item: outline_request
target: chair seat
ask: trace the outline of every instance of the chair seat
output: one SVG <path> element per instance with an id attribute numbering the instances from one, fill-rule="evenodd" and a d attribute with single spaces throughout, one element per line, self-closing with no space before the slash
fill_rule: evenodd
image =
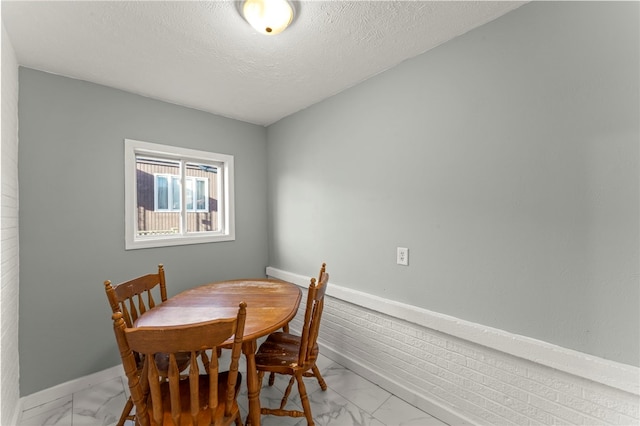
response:
<path id="1" fill-rule="evenodd" d="M 259 348 L 255 356 L 257 366 L 263 365 L 268 366 L 281 366 L 285 368 L 293 368 L 298 367 L 298 363 L 301 340 L 300 336 L 284 332 L 274 332 L 265 340 Z M 312 349 L 309 361 L 316 361 L 319 351 L 317 342 Z"/>
<path id="2" fill-rule="evenodd" d="M 198 425 L 207 425 L 212 424 L 211 419 L 211 412 L 208 408 L 209 382 L 209 375 L 199 375 L 199 396 L 201 409 L 199 413 L 198 420 Z M 179 380 L 182 412 L 179 426 L 192 426 L 193 423 L 190 411 L 191 403 L 189 397 L 189 380 Z M 228 372 L 221 372 L 218 376 L 218 407 L 214 418 L 222 418 L 225 406 Z M 164 382 L 161 387 L 163 397 L 164 425 L 175 425 L 171 416 L 171 407 L 169 387 L 169 382 Z M 152 417 L 153 409 L 153 404 L 150 397 L 148 403 L 148 408 L 150 417 L 150 424 L 154 426 L 156 425 Z M 239 371 L 235 388 L 235 396 L 237 397 L 240 387 L 242 379 L 241 373 Z M 234 404 L 238 404 L 234 398 Z"/>

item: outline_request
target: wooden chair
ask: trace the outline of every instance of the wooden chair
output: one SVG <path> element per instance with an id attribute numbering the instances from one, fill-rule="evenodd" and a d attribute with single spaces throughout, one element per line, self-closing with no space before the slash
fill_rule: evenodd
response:
<path id="1" fill-rule="evenodd" d="M 327 389 L 327 385 L 322 377 L 316 364 L 319 351 L 317 341 L 329 274 L 325 272 L 323 264 L 320 279 L 316 284 L 316 278 L 312 278 L 308 291 L 304 322 L 301 336 L 294 335 L 286 332 L 276 332 L 271 334 L 259 348 L 256 354 L 256 365 L 258 372 L 260 384 L 260 389 L 265 372 L 288 375 L 292 376 L 283 397 L 279 408 L 261 408 L 261 414 L 267 414 L 279 416 L 306 417 L 308 425 L 313 426 L 314 424 L 310 405 L 302 377 L 316 377 L 323 391 Z M 296 382 L 304 411 L 284 409 L 295 380 Z"/>
<path id="2" fill-rule="evenodd" d="M 104 282 L 105 290 L 107 297 L 113 313 L 122 312 L 125 323 L 127 327 L 132 327 L 136 319 L 142 314 L 155 306 L 156 302 L 154 298 L 154 292 L 159 304 L 167 299 L 165 275 L 163 264 L 158 264 L 158 274 L 148 274 L 120 284 L 114 288 L 109 280 Z M 116 426 L 123 426 L 126 420 L 135 421 L 135 415 L 131 414 L 134 405 L 130 396 L 126 403 L 119 420 Z M 135 360 L 139 370 L 141 369 L 142 361 L 139 354 L 134 354 Z"/>
<path id="3" fill-rule="evenodd" d="M 117 285 L 113 287 L 110 280 L 104 281 L 105 291 L 113 313 L 122 312 L 126 327 L 132 327 L 138 317 L 156 305 L 156 303 L 161 303 L 167 299 L 164 265 L 158 264 L 158 273 L 141 276 Z M 135 414 L 131 414 L 134 405 L 130 396 L 123 410 L 117 426 L 123 426 L 126 420 L 135 421 Z M 168 355 L 158 354 L 156 360 L 161 370 L 166 372 L 168 367 Z M 188 365 L 189 359 L 187 354 L 179 355 L 179 364 L 184 370 Z M 135 352 L 134 357 L 139 371 L 141 370 L 144 358 Z M 204 365 L 209 361 L 205 351 L 201 355 Z"/>
<path id="4" fill-rule="evenodd" d="M 235 422 L 235 426 L 242 426 L 237 397 L 242 378 L 238 370 L 238 366 L 246 316 L 246 304 L 242 302 L 236 317 L 219 319 L 190 325 L 163 327 L 144 327 L 128 328 L 121 312 L 113 313 L 114 329 L 133 402 L 137 411 L 135 424 L 142 426 L 166 425 L 183 426 L 209 425 L 226 426 Z M 200 374 L 200 366 L 197 361 L 200 352 L 206 349 L 214 350 L 233 335 L 229 371 L 219 372 L 218 358 L 213 356 L 204 374 Z M 165 380 L 155 361 L 157 353 L 169 353 L 168 380 Z M 181 380 L 177 356 L 186 352 L 190 357 L 188 379 Z M 138 373 L 134 352 L 144 355 L 142 374 Z"/>
<path id="5" fill-rule="evenodd" d="M 318 381 L 319 385 L 324 389 L 326 389 L 326 385 L 318 369 L 313 371 L 315 376 Z M 323 263 L 320 269 L 318 276 L 317 283 L 321 282 L 322 277 L 326 270 L 326 263 Z M 268 382 L 269 386 L 273 386 L 275 379 L 275 373 L 271 372 L 269 376 L 269 380 Z M 289 333 L 289 324 L 286 324 L 282 329 L 284 333 Z"/>

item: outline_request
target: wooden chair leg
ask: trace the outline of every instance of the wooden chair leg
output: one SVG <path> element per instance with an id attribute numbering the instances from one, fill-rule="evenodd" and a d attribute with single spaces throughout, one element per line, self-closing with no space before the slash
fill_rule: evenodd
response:
<path id="1" fill-rule="evenodd" d="M 269 386 L 273 386 L 275 381 L 275 373 L 271 372 L 269 376 L 268 384 Z"/>
<path id="2" fill-rule="evenodd" d="M 320 373 L 319 369 L 315 364 L 312 368 L 313 374 L 316 378 L 322 390 L 322 391 L 326 391 L 327 387 L 327 385 Z"/>
<path id="3" fill-rule="evenodd" d="M 133 420 L 133 416 L 130 416 L 130 413 L 133 408 L 134 405 L 132 400 L 130 396 L 126 403 L 119 420 L 117 423 L 117 426 L 124 426 L 125 421 L 128 420 Z"/>
<path id="4" fill-rule="evenodd" d="M 293 384 L 295 380 L 295 376 L 292 376 L 289 382 L 283 397 L 281 401 L 280 409 L 283 410 L 285 406 L 289 396 L 292 389 Z"/>
<path id="5" fill-rule="evenodd" d="M 294 377 L 298 383 L 298 389 L 304 411 L 305 417 L 306 417 L 308 426 L 315 426 L 312 415 L 310 404 L 304 383 L 302 373 Z"/>

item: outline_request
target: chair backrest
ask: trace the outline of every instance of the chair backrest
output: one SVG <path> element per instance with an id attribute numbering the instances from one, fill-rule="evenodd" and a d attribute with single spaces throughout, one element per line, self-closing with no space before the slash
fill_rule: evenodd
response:
<path id="1" fill-rule="evenodd" d="M 152 423 L 161 425 L 168 415 L 175 425 L 181 424 L 180 418 L 183 410 L 183 401 L 188 401 L 192 424 L 196 425 L 200 415 L 214 423 L 216 413 L 224 413 L 225 418 L 231 416 L 237 408 L 236 395 L 236 385 L 238 378 L 238 366 L 246 316 L 246 304 L 241 302 L 237 317 L 219 319 L 195 324 L 165 327 L 143 327 L 131 328 L 127 327 L 121 312 L 113 313 L 114 329 L 131 394 L 137 413 L 136 418 L 140 425 L 145 426 Z M 225 395 L 218 395 L 218 375 L 219 371 L 218 358 L 213 356 L 205 375 L 201 375 L 197 359 L 199 352 L 210 349 L 214 350 L 234 334 L 229 371 L 227 378 Z M 190 353 L 188 379 L 188 386 L 180 386 L 181 378 L 177 358 L 184 353 Z M 165 353 L 169 355 L 168 385 L 164 381 L 165 376 L 153 361 L 157 353 Z M 136 373 L 136 364 L 133 351 L 145 355 L 142 374 Z M 165 413 L 166 405 L 163 400 L 170 401 L 170 411 Z M 218 402 L 222 400 L 225 405 L 221 411 Z M 206 380 L 208 386 L 202 387 L 201 380 Z"/>
<path id="2" fill-rule="evenodd" d="M 324 303 L 324 298 L 326 291 L 329 275 L 325 269 L 326 265 L 324 263 L 321 269 L 319 278 L 317 282 L 315 278 L 312 278 L 308 291 L 303 327 L 302 331 L 298 362 L 299 366 L 306 366 L 311 364 L 314 360 L 316 356 L 314 349 L 316 345 Z"/>
<path id="3" fill-rule="evenodd" d="M 167 297 L 164 267 L 159 263 L 157 274 L 148 274 L 117 285 L 114 288 L 108 280 L 104 282 L 106 293 L 113 313 L 122 312 L 127 327 L 132 327 L 138 317 L 156 305 L 156 299 L 154 299 L 154 291 L 159 299 L 158 303 L 165 301 Z"/>

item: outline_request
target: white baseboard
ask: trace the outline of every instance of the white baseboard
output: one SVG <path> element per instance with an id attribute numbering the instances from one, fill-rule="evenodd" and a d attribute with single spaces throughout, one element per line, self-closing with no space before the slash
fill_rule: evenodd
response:
<path id="1" fill-rule="evenodd" d="M 22 411 L 38 406 L 64 396 L 81 391 L 95 385 L 120 376 L 124 376 L 124 371 L 122 365 L 118 365 L 99 372 L 68 381 L 60 384 L 20 398 L 20 407 L 17 414 L 19 416 Z"/>

